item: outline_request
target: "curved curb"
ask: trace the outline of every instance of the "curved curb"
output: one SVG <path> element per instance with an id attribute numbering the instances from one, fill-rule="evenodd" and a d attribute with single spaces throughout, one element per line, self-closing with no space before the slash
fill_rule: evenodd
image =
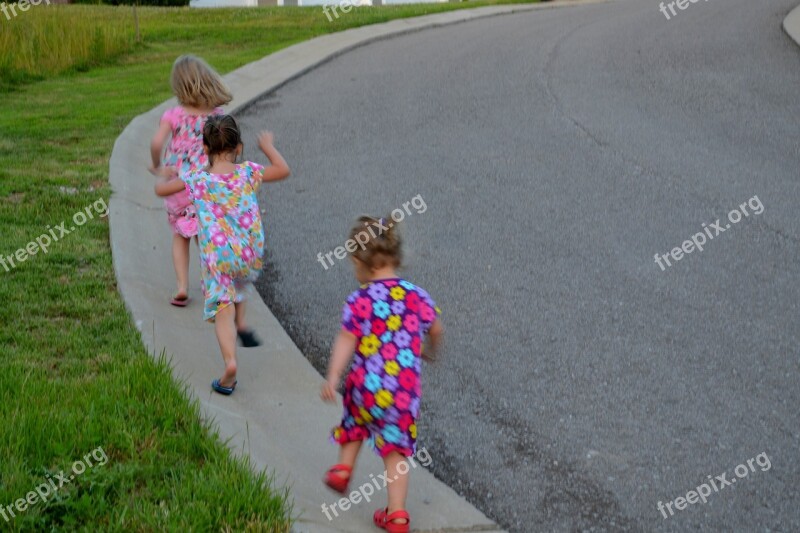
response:
<path id="1" fill-rule="evenodd" d="M 791 11 L 783 21 L 783 27 L 788 36 L 794 40 L 800 46 L 800 5 Z"/>
<path id="2" fill-rule="evenodd" d="M 213 329 L 203 323 L 201 309 L 202 296 L 195 282 L 191 290 L 194 303 L 184 309 L 171 308 L 167 302 L 174 278 L 170 262 L 171 238 L 166 225 L 161 201 L 152 192 L 153 181 L 145 169 L 149 156 L 149 140 L 164 109 L 177 103 L 172 99 L 133 119 L 116 140 L 110 160 L 109 180 L 113 190 L 109 204 L 110 240 L 118 288 L 146 346 L 155 354 L 168 352 L 177 377 L 186 383 L 193 398 L 199 401 L 203 417 L 214 421 L 220 434 L 234 451 L 249 455 L 255 467 L 274 471 L 277 482 L 290 486 L 298 519 L 295 532 L 373 531 L 371 513 L 380 503 L 357 505 L 330 521 L 320 509 L 339 500 L 324 488 L 319 478 L 336 457 L 334 448 L 325 446 L 329 428 L 340 418 L 340 408 L 319 403 L 318 391 L 323 379 L 304 357 L 260 298 L 252 298 L 247 317 L 265 341 L 261 349 L 239 350 L 239 388 L 234 396 L 223 398 L 210 392 L 209 382 L 222 370 Z M 391 21 L 318 37 L 282 50 L 224 76 L 235 97 L 227 111 L 239 112 L 257 99 L 342 53 L 370 42 L 412 32 L 491 16 L 571 5 L 602 3 L 609 0 L 575 0 L 526 5 L 494 6 Z M 500 531 L 492 521 L 424 469 L 414 473 L 414 488 L 407 502 L 416 523 L 428 531 Z M 360 472 L 354 477 L 352 488 L 371 483 L 368 474 L 377 475 L 383 471 L 382 463 L 370 452 L 360 458 Z M 196 250 L 193 246 L 191 280 L 200 280 Z M 386 496 L 377 491 L 374 497 L 381 503 Z"/>

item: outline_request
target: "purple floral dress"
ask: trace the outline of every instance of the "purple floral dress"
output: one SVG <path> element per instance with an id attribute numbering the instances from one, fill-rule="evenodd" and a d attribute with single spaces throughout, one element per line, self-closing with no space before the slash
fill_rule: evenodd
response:
<path id="1" fill-rule="evenodd" d="M 370 439 L 378 454 L 383 458 L 394 450 L 407 457 L 416 453 L 417 425 L 420 403 L 420 381 L 422 341 L 432 324 L 436 321 L 439 310 L 426 291 L 401 278 L 371 281 L 349 296 L 343 310 L 342 328 L 356 336 L 357 344 L 353 365 L 345 383 L 344 412 L 341 425 L 333 429 L 332 440 L 340 444 Z"/>

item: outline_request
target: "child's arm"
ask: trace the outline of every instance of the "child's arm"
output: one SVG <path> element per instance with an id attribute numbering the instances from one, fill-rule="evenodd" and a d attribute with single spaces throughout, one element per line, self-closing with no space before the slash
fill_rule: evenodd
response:
<path id="1" fill-rule="evenodd" d="M 156 195 L 164 197 L 183 191 L 186 187 L 185 183 L 180 179 L 167 180 L 167 176 L 162 174 L 157 181 L 154 188 Z M 164 167 L 164 174 L 171 173 L 169 169 L 174 167 Z"/>
<path id="2" fill-rule="evenodd" d="M 440 320 L 437 318 L 435 322 L 431 326 L 428 332 L 428 342 L 422 354 L 423 359 L 429 362 L 432 362 L 436 360 L 441 345 L 443 333 L 443 327 Z"/>
<path id="3" fill-rule="evenodd" d="M 151 169 L 159 169 L 161 162 L 161 156 L 164 145 L 171 132 L 171 126 L 168 121 L 162 121 L 159 126 L 159 127 L 150 144 L 152 163 Z"/>
<path id="4" fill-rule="evenodd" d="M 258 137 L 258 141 L 259 147 L 267 157 L 272 165 L 264 168 L 261 173 L 253 176 L 263 182 L 283 180 L 290 175 L 290 169 L 286 161 L 274 146 L 273 142 L 274 138 L 273 133 L 266 131 L 262 131 Z"/>
<path id="5" fill-rule="evenodd" d="M 344 371 L 353 356 L 356 346 L 357 339 L 354 334 L 341 329 L 334 343 L 328 369 L 326 383 L 323 384 L 320 395 L 323 401 L 331 403 L 336 402 L 336 391 Z"/>

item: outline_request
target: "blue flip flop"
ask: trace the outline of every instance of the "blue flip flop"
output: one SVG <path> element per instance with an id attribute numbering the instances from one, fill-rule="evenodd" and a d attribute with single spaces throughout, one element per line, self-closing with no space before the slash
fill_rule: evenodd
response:
<path id="1" fill-rule="evenodd" d="M 235 381 L 232 387 L 226 387 L 221 385 L 219 379 L 215 379 L 211 385 L 213 390 L 221 394 L 226 395 L 231 395 L 235 390 L 238 381 Z"/>

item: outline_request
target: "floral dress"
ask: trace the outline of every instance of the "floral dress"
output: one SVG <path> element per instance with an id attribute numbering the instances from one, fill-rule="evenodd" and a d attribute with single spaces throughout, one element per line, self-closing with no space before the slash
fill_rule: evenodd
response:
<path id="1" fill-rule="evenodd" d="M 184 173 L 206 167 L 209 161 L 203 150 L 202 137 L 202 132 L 208 117 L 223 113 L 222 108 L 217 108 L 209 114 L 195 115 L 188 114 L 182 106 L 176 106 L 165 111 L 161 118 L 161 122 L 168 122 L 171 128 L 172 134 L 162 159 L 162 166 L 173 166 L 177 168 L 178 176 Z M 164 203 L 170 225 L 175 233 L 188 237 L 194 236 L 195 232 L 186 232 L 183 226 L 178 224 L 180 218 L 187 215 L 187 210 L 192 204 L 188 191 L 182 191 L 165 198 Z"/>
<path id="2" fill-rule="evenodd" d="M 256 193 L 261 181 L 253 177 L 265 167 L 251 161 L 236 165 L 234 172 L 227 174 L 214 174 L 201 170 L 181 174 L 181 178 L 187 185 L 200 222 L 199 240 L 205 300 L 204 319 L 212 321 L 219 310 L 233 303 L 244 301 L 248 284 L 256 278 L 261 269 L 264 244 L 264 235 Z"/>
<path id="3" fill-rule="evenodd" d="M 357 344 L 353 365 L 345 383 L 344 412 L 341 425 L 333 429 L 332 440 L 340 444 L 369 438 L 378 454 L 383 458 L 394 450 L 407 457 L 416 453 L 417 421 L 420 404 L 420 381 L 422 341 L 440 311 L 427 292 L 402 278 L 375 281 L 363 286 L 349 296 L 343 310 L 342 328 L 356 336 Z"/>

